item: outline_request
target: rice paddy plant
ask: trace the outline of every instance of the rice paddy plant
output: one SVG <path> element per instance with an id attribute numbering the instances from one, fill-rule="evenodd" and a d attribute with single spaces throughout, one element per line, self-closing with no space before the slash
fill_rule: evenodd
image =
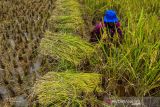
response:
<path id="1" fill-rule="evenodd" d="M 140 96 L 155 95 L 159 93 L 158 87 L 160 87 L 159 80 L 160 76 L 159 67 L 160 66 L 159 61 L 160 61 L 159 57 L 160 47 L 159 34 L 160 30 L 158 26 L 159 26 L 159 21 L 158 16 L 159 18 L 159 12 L 158 7 L 160 6 L 158 2 L 158 1 L 145 1 L 146 0 L 138 1 L 132 0 L 128 1 L 122 0 L 120 1 L 115 1 L 107 2 L 111 4 L 109 6 L 106 2 L 106 5 L 98 8 L 99 9 L 112 9 L 116 10 L 120 19 L 120 23 L 121 21 L 122 23 L 124 34 L 124 43 L 119 47 L 114 46 L 114 43 L 108 50 L 106 59 L 107 61 L 106 65 L 104 66 L 105 70 L 104 71 L 104 75 L 106 72 L 106 76 L 112 79 L 110 83 L 114 83 L 116 85 L 120 85 L 124 88 L 121 95 L 116 92 L 113 94 L 120 96 Z M 111 90 L 111 92 L 114 92 L 118 86 L 114 88 L 112 84 L 106 88 Z M 90 0 L 90 2 L 90 3 L 94 3 L 91 5 L 98 5 L 94 2 L 91 2 L 95 0 Z M 137 6 L 141 6 L 143 8 L 137 8 Z M 118 80 L 119 81 L 123 81 L 122 83 L 118 83 Z M 154 7 L 155 11 L 152 10 Z M 103 12 L 101 17 L 103 17 Z M 93 9 L 93 11 L 97 11 L 95 10 Z M 117 81 L 117 82 L 113 82 L 113 81 Z M 157 89 L 156 91 L 154 90 Z"/>
<path id="2" fill-rule="evenodd" d="M 155 46 L 142 46 L 129 48 L 125 47 L 122 48 L 124 49 L 120 49 L 114 48 L 110 49 L 110 54 L 108 58 L 107 56 L 106 72 L 106 76 L 110 78 L 114 78 L 117 82 L 120 78 L 121 79 L 127 82 L 126 86 L 126 90 L 130 91 L 129 90 L 130 88 L 134 88 L 135 92 L 135 96 L 144 96 L 150 94 L 154 94 L 149 92 L 155 88 L 160 86 L 159 81 L 159 47 L 160 45 L 158 44 L 153 45 Z M 120 84 L 123 85 L 124 85 L 125 88 L 125 84 Z"/>

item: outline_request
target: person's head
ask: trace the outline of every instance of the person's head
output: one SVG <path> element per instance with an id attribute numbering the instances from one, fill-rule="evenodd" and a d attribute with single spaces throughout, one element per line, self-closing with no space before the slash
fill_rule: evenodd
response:
<path id="1" fill-rule="evenodd" d="M 118 22 L 119 19 L 118 18 L 115 11 L 113 10 L 106 10 L 105 12 L 104 19 L 104 23 L 111 23 L 111 25 L 117 22 Z"/>

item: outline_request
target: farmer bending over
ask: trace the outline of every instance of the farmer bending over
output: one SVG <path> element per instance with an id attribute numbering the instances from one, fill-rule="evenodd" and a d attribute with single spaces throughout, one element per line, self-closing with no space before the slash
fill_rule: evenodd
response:
<path id="1" fill-rule="evenodd" d="M 92 35 L 90 39 L 90 42 L 95 43 L 96 43 L 103 38 L 102 37 L 101 35 L 103 34 L 105 28 L 106 29 L 108 36 L 108 40 L 111 42 L 113 42 L 113 38 L 117 31 L 119 39 L 119 41 L 117 42 L 122 43 L 122 38 L 123 40 L 122 33 L 122 32 L 120 28 L 121 25 L 118 19 L 115 11 L 111 10 L 108 10 L 105 12 L 104 21 L 100 20 L 100 22 L 98 22 L 91 33 Z M 106 36 L 107 38 L 107 35 Z"/>

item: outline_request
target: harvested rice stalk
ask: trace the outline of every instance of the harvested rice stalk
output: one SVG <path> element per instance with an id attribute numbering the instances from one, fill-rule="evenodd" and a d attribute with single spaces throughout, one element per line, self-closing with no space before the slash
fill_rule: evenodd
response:
<path id="1" fill-rule="evenodd" d="M 83 40 L 79 37 L 78 36 L 74 36 L 71 34 L 60 33 L 58 34 L 54 34 L 50 32 L 46 32 L 46 37 L 43 39 L 42 40 L 40 46 L 40 52 L 41 54 L 53 56 L 58 57 L 62 59 L 63 59 L 67 60 L 76 65 L 80 63 L 81 60 L 85 58 L 90 56 L 93 53 L 94 49 L 91 44 L 90 44 L 87 42 Z"/>
<path id="2" fill-rule="evenodd" d="M 85 105 L 87 101 L 92 102 L 96 101 L 97 100 L 94 96 L 93 93 L 94 91 L 101 92 L 102 89 L 97 86 L 100 84 L 100 80 L 101 76 L 100 74 L 92 73 L 73 73 L 73 71 L 69 71 L 62 73 L 50 72 L 48 73 L 38 81 L 37 82 L 34 87 L 34 91 L 37 96 L 38 94 L 38 98 L 39 102 L 42 106 L 46 106 L 50 105 L 55 106 L 61 106 L 64 104 L 72 106 L 77 104 L 83 106 Z M 83 92 L 83 96 L 82 94 Z"/>

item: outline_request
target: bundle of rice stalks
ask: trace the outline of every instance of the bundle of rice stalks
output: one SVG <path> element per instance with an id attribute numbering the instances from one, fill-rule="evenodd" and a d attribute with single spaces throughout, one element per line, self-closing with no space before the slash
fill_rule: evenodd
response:
<path id="1" fill-rule="evenodd" d="M 39 103 L 44 106 L 64 106 L 62 105 L 69 106 L 81 106 L 87 102 L 87 100 L 92 102 L 96 101 L 96 100 L 93 95 L 93 93 L 94 91 L 101 92 L 101 88 L 98 87 L 98 86 L 100 82 L 100 74 L 90 73 L 75 73 L 66 71 L 68 72 L 66 73 L 62 73 L 50 72 L 45 75 L 41 80 L 37 81 L 37 82 L 34 87 L 34 91 L 35 93 L 38 97 Z"/>
<path id="2" fill-rule="evenodd" d="M 80 4 L 76 1 L 78 0 L 69 0 L 71 1 L 65 0 L 58 0 L 56 3 L 57 8 L 56 6 L 56 8 L 54 12 L 53 10 L 53 14 L 49 20 L 49 30 L 54 31 L 52 30 L 60 32 L 74 33 L 79 32 L 80 29 L 80 32 L 83 27 L 84 23 L 84 22 L 82 18 L 82 17 L 80 9 Z"/>
<path id="3" fill-rule="evenodd" d="M 58 57 L 62 59 L 64 59 L 71 62 L 72 63 L 76 65 L 79 64 L 81 60 L 88 57 L 93 53 L 94 49 L 91 44 L 90 44 L 83 40 L 79 37 L 78 36 L 74 36 L 71 34 L 60 33 L 58 34 L 54 34 L 50 32 L 46 32 L 46 37 L 43 39 L 42 40 L 40 46 L 40 53 L 45 55 L 49 55 L 54 57 Z"/>
<path id="4" fill-rule="evenodd" d="M 56 14 L 57 13 L 60 15 L 69 15 L 73 14 L 77 16 L 81 16 L 80 7 L 80 3 L 79 5 L 78 0 L 69 0 L 71 1 L 65 0 L 57 0 L 56 5 L 57 6 L 55 12 L 56 10 Z"/>
<path id="5" fill-rule="evenodd" d="M 83 27 L 83 23 L 84 23 L 81 17 L 76 17 L 73 15 L 69 15 L 71 16 L 54 16 L 50 18 L 49 22 L 50 24 L 49 23 L 50 27 L 49 30 L 53 31 L 51 30 L 53 29 L 59 32 L 60 32 L 75 33 L 80 31 Z"/>

